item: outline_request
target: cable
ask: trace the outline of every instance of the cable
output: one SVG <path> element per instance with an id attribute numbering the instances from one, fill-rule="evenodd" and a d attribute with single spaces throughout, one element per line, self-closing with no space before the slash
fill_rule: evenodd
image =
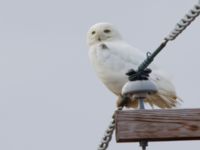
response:
<path id="1" fill-rule="evenodd" d="M 149 52 L 147 52 L 147 56 L 146 58 L 141 64 L 138 68 L 135 74 L 129 76 L 129 80 L 132 81 L 136 79 L 141 77 L 143 72 L 147 68 L 162 49 L 166 46 L 168 42 L 176 39 L 178 35 L 179 35 L 195 20 L 198 15 L 199 17 L 200 11 L 200 0 L 199 1 L 199 3 L 195 5 L 194 6 L 182 19 L 178 22 L 173 30 L 165 37 L 163 42 L 160 45 L 152 54 Z"/>
<path id="2" fill-rule="evenodd" d="M 171 31 L 169 35 L 165 37 L 165 40 L 170 41 L 168 40 L 172 41 L 173 40 L 188 27 L 191 23 L 200 13 L 200 0 L 199 0 L 199 4 L 194 5 L 194 6 L 180 21 L 176 24 L 175 28 Z"/>

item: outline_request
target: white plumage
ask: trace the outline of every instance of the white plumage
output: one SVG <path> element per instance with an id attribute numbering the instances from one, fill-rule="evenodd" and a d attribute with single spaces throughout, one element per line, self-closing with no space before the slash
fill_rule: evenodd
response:
<path id="1" fill-rule="evenodd" d="M 89 30 L 87 34 L 87 43 L 89 47 L 89 57 L 92 64 L 98 76 L 101 80 L 107 87 L 111 91 L 118 96 L 118 104 L 121 99 L 121 90 L 124 85 L 128 80 L 126 73 L 132 68 L 136 70 L 141 63 L 146 58 L 145 53 L 135 48 L 134 48 L 123 40 L 119 32 L 114 28 L 112 24 L 106 23 L 99 23 L 92 26 Z M 152 106 L 155 105 L 161 108 L 171 108 L 176 106 L 177 102 L 177 98 L 174 86 L 165 74 L 159 69 L 155 65 L 151 65 L 150 68 L 153 70 L 151 74 L 149 79 L 156 83 L 158 90 L 157 94 L 152 95 L 148 95 L 144 101 L 148 103 Z M 126 107 L 132 107 L 134 108 L 138 106 L 138 101 L 131 99 Z"/>

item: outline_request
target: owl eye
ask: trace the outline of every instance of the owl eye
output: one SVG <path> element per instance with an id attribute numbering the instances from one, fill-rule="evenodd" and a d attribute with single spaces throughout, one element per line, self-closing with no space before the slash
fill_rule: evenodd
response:
<path id="1" fill-rule="evenodd" d="M 97 32 L 94 31 L 92 31 L 91 34 L 93 35 Z"/>
<path id="2" fill-rule="evenodd" d="M 104 33 L 110 33 L 112 31 L 108 29 L 106 29 L 105 28 Z"/>

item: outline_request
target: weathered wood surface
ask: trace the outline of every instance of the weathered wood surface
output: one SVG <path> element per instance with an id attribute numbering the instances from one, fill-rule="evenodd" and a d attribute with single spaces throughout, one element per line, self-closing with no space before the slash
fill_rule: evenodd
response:
<path id="1" fill-rule="evenodd" d="M 116 118 L 116 138 L 117 142 L 136 142 L 141 140 L 156 141 L 161 141 L 184 140 L 200 140 L 200 109 L 175 109 L 169 110 L 163 109 L 161 110 L 134 110 L 120 111 L 116 111 L 115 120 Z"/>

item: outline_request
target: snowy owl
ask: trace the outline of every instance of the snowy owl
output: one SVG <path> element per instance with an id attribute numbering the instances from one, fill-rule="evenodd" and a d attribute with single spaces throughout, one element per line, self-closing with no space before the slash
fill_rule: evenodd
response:
<path id="1" fill-rule="evenodd" d="M 132 68 L 136 70 L 141 63 L 146 57 L 145 53 L 135 48 L 130 45 L 125 41 L 124 41 L 122 37 L 118 31 L 112 24 L 108 23 L 97 23 L 90 28 L 87 34 L 87 44 L 89 47 L 89 57 L 97 75 L 109 90 L 118 96 L 117 105 L 123 99 L 121 94 L 122 88 L 128 80 L 126 73 Z M 158 89 L 157 93 L 152 95 L 148 95 L 145 100 L 145 102 L 150 104 L 153 108 L 154 105 L 161 108 L 171 108 L 176 107 L 178 103 L 178 99 L 176 94 L 175 89 L 172 83 L 166 75 L 158 68 L 154 65 L 150 65 L 152 72 L 150 75 L 149 80 L 152 80 L 156 85 Z M 138 100 L 132 99 L 128 101 L 127 107 L 138 108 Z"/>

